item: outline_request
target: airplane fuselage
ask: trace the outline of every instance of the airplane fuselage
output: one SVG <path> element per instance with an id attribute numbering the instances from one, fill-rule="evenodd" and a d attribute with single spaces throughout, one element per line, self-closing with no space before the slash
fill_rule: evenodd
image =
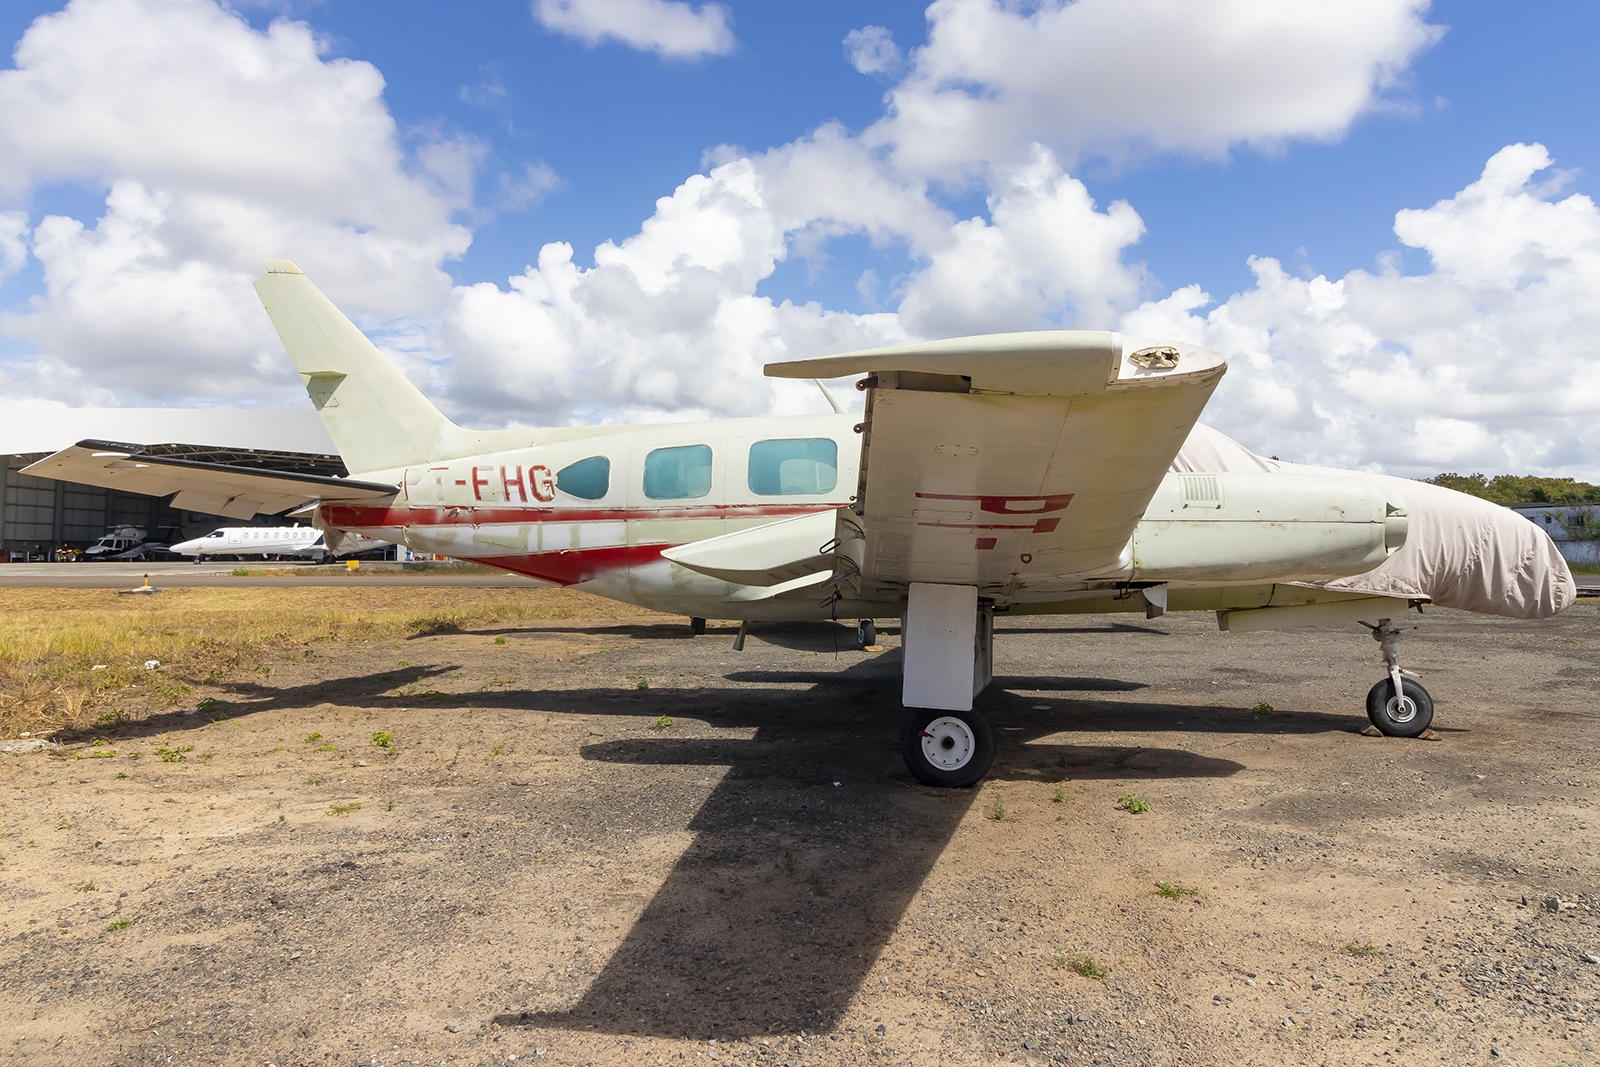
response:
<path id="1" fill-rule="evenodd" d="M 793 516 L 835 510 L 852 502 L 857 489 L 860 438 L 853 429 L 858 417 L 846 414 L 755 418 L 576 431 L 582 435 L 543 445 L 361 475 L 400 485 L 400 493 L 388 506 L 321 505 L 320 521 L 327 526 L 512 571 L 552 584 L 582 587 L 613 599 L 706 617 L 746 617 L 746 611 L 724 602 L 737 587 L 662 560 L 664 549 Z M 756 613 L 753 617 L 815 618 L 818 597 Z"/>
<path id="2" fill-rule="evenodd" d="M 860 416 L 849 413 L 722 420 L 635 427 L 574 428 L 564 440 L 410 467 L 361 473 L 360 478 L 397 484 L 401 490 L 390 504 L 322 504 L 317 515 L 321 525 L 526 575 L 531 578 L 670 613 L 709 618 L 764 620 L 898 617 L 904 605 L 894 598 L 833 596 L 825 583 L 780 594 L 719 579 L 662 558 L 665 550 L 788 518 L 849 508 L 858 494 L 861 436 L 854 430 Z M 994 600 L 997 610 L 1021 612 L 1145 611 L 1146 602 L 1128 584 L 1145 577 L 1130 554 L 1102 572 L 1049 582 L 1038 579 Z M 1236 571 L 1233 580 L 1211 581 L 1193 570 L 1170 582 L 1170 610 L 1222 610 L 1315 602 L 1328 594 L 1289 586 L 1269 573 Z M 1022 529 L 1039 526 L 1030 513 L 979 517 L 982 522 Z M 1383 528 L 1367 525 L 1357 532 L 1377 544 L 1375 562 L 1383 559 Z M 962 488 L 930 480 L 918 494 L 936 498 Z M 1304 574 L 1309 562 L 1302 554 L 1291 565 Z"/>

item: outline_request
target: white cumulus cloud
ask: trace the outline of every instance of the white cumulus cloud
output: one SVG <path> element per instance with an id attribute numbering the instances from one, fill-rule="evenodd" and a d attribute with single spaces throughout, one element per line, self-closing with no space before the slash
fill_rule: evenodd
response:
<path id="1" fill-rule="evenodd" d="M 757 162 L 740 158 L 685 181 L 629 239 L 597 248 L 592 269 L 576 265 L 570 244 L 547 243 L 534 267 L 511 279 L 508 291 L 486 282 L 457 289 L 439 328 L 438 347 L 453 358 L 441 381 L 456 406 L 496 421 L 557 423 L 604 416 L 631 420 L 815 410 L 819 400 L 813 387 L 764 378 L 763 363 L 906 340 L 894 314 L 858 315 L 772 301 L 755 291 L 786 253 L 784 224 L 768 202 L 769 191 Z"/>
<path id="2" fill-rule="evenodd" d="M 1542 183 L 1535 179 L 1553 164 L 1543 145 L 1515 144 L 1495 153 L 1476 182 L 1428 208 L 1399 211 L 1394 231 L 1406 245 L 1427 251 L 1433 269 L 1419 275 L 1402 274 L 1392 257 L 1375 273 L 1357 269 L 1338 279 L 1292 277 L 1275 259 L 1252 259 L 1257 284 L 1202 314 L 1211 299 L 1194 285 L 1142 306 L 1124 318 L 1129 331 L 1183 337 L 1228 354 L 1232 367 L 1208 409 L 1206 420 L 1264 452 L 1295 460 L 1426 476 L 1443 470 L 1536 473 L 1592 478 L 1600 436 L 1600 381 L 1588 373 L 1600 328 L 1600 210 L 1587 195 L 1559 196 L 1560 178 Z"/>
<path id="3" fill-rule="evenodd" d="M 855 69 L 864 74 L 892 73 L 898 69 L 903 61 L 901 51 L 893 39 L 891 31 L 881 26 L 870 25 L 849 32 L 843 42 L 846 55 Z"/>
<path id="4" fill-rule="evenodd" d="M 382 100 L 383 78 L 369 63 L 325 58 L 306 24 L 278 21 L 263 33 L 208 0 L 75 0 L 62 11 L 36 19 L 15 49 L 15 69 L 0 71 L 0 202 L 26 203 L 31 191 L 56 181 L 106 188 L 105 215 L 91 223 L 54 215 L 32 228 L 32 252 L 43 267 L 46 292 L 0 319 L 4 333 L 33 342 L 39 352 L 31 367 L 10 367 L 23 381 L 48 382 L 52 394 L 86 386 L 113 391 L 127 403 L 194 397 L 291 397 L 297 386 L 248 284 L 268 258 L 294 258 L 355 316 L 374 322 L 441 308 L 451 285 L 440 264 L 465 252 L 472 234 L 452 217 L 467 206 L 481 144 L 433 135 L 408 153 Z M 0 238 L 0 254 L 10 263 L 15 252 Z"/>
<path id="5" fill-rule="evenodd" d="M 19 271 L 27 261 L 27 242 L 30 232 L 27 213 L 20 211 L 0 211 L 0 281 Z"/>
<path id="6" fill-rule="evenodd" d="M 1088 152 L 1120 157 L 1152 150 L 1219 156 L 1240 143 L 1267 149 L 1293 139 L 1334 140 L 1362 113 L 1383 105 L 1383 95 L 1416 54 L 1438 39 L 1441 31 L 1424 20 L 1429 0 L 1273 0 L 1074 0 L 1043 0 L 1025 5 L 1003 0 L 935 0 L 928 9 L 929 39 L 910 55 L 911 72 L 889 93 L 890 113 L 866 134 L 872 144 L 890 147 L 905 171 L 950 176 L 984 162 L 1017 157 L 1035 140 L 1053 146 L 1071 161 Z"/>
<path id="7" fill-rule="evenodd" d="M 573 36 L 592 46 L 611 39 L 636 49 L 656 52 L 665 57 L 691 60 L 710 55 L 725 55 L 732 51 L 737 43 L 730 27 L 728 8 L 716 3 L 691 4 L 680 0 L 534 0 L 532 10 L 536 19 L 548 30 Z"/>

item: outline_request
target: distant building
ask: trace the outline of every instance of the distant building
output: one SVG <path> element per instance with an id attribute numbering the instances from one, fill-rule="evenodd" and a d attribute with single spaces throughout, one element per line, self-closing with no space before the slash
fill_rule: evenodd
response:
<path id="1" fill-rule="evenodd" d="M 1557 546 L 1562 555 L 1569 563 L 1600 564 L 1600 505 L 1563 505 L 1526 503 L 1507 505 L 1513 510 L 1545 529 Z"/>
<path id="2" fill-rule="evenodd" d="M 221 525 L 251 525 L 209 514 L 173 509 L 161 498 L 26 476 L 20 470 L 52 453 L 86 439 L 143 444 L 180 444 L 210 446 L 207 455 L 194 457 L 227 463 L 230 451 L 290 453 L 301 459 L 295 466 L 315 467 L 324 473 L 345 473 L 318 414 L 314 410 L 77 408 L 0 406 L 0 560 L 51 559 L 62 549 L 82 549 L 118 524 L 142 527 L 152 540 L 195 536 Z M 280 520 L 261 517 L 253 525 L 276 525 Z"/>

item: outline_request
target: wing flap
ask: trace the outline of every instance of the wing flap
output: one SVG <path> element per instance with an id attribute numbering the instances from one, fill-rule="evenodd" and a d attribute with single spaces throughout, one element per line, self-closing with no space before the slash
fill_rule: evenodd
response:
<path id="1" fill-rule="evenodd" d="M 308 502 L 371 503 L 392 499 L 399 490 L 396 486 L 314 474 L 263 470 L 149 454 L 138 444 L 86 440 L 28 466 L 24 474 L 160 497 L 172 496 L 175 507 L 248 520 L 258 514 L 275 514 Z"/>
<path id="2" fill-rule="evenodd" d="M 697 572 L 742 586 L 774 587 L 806 578 L 821 572 L 831 575 L 834 559 L 830 546 L 835 536 L 836 514 L 832 509 L 786 519 L 670 548 L 662 552 L 663 557 Z"/>

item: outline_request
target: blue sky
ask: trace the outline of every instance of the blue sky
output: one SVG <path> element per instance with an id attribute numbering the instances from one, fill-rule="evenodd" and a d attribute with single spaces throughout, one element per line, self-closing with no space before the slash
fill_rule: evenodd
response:
<path id="1" fill-rule="evenodd" d="M 371 61 L 385 74 L 389 109 L 406 126 L 459 128 L 486 140 L 504 165 L 546 162 L 566 184 L 536 209 L 501 216 L 476 228 L 472 250 L 449 270 L 460 281 L 500 280 L 521 270 L 547 241 L 571 241 L 584 261 L 599 242 L 631 235 L 659 198 L 700 167 L 703 152 L 722 143 L 757 150 L 785 143 L 832 119 L 858 131 L 881 116 L 887 80 L 854 71 L 840 44 L 849 31 L 870 23 L 885 26 L 908 49 L 926 34 L 925 3 L 729 3 L 739 44 L 735 54 L 690 62 L 667 60 L 617 44 L 591 45 L 541 29 L 523 5 L 449 5 L 371 0 L 291 5 L 290 10 L 329 37 L 331 53 Z M 1148 232 L 1132 250 L 1168 288 L 1196 282 L 1219 296 L 1249 284 L 1247 257 L 1262 254 L 1333 276 L 1372 264 L 1377 251 L 1400 248 L 1392 230 L 1395 210 L 1432 204 L 1473 179 L 1493 152 L 1515 141 L 1542 141 L 1563 168 L 1579 171 L 1573 190 L 1592 193 L 1600 164 L 1600 62 L 1600 4 L 1571 0 L 1546 4 L 1434 3 L 1427 20 L 1448 29 L 1441 41 L 1420 55 L 1399 87 L 1386 94 L 1394 108 L 1360 117 L 1348 134 L 1332 144 L 1294 143 L 1275 153 L 1236 148 L 1224 162 L 1167 156 L 1119 167 L 1096 159 L 1078 171 L 1098 201 L 1128 199 L 1146 220 Z M 866 311 L 855 291 L 859 248 L 832 250 L 838 262 L 824 273 L 785 269 L 763 289 L 773 295 Z M 467 101 L 462 94 L 488 84 L 504 91 Z M 982 212 L 982 197 L 958 198 L 973 213 Z M 266 26 L 271 16 L 246 10 L 254 25 Z M 1425 257 L 1413 250 L 1408 267 L 1425 268 Z"/>
<path id="2" fill-rule="evenodd" d="M 0 76 L 0 152 L 20 161 L 0 191 L 14 234 L 0 297 L 0 384 L 15 398 L 59 403 L 286 403 L 294 389 L 260 317 L 233 289 L 256 249 L 202 250 L 198 230 L 272 233 L 366 327 L 459 418 L 486 423 L 740 414 L 801 409 L 813 402 L 760 379 L 760 362 L 851 343 L 1053 325 L 1158 330 L 1222 347 L 1235 366 L 1208 419 L 1264 451 L 1407 472 L 1448 465 L 1588 474 L 1599 437 L 1579 403 L 1540 407 L 1554 380 L 1527 380 L 1513 403 L 1499 387 L 1506 362 L 1551 361 L 1586 331 L 1590 312 L 1556 296 L 1585 287 L 1593 215 L 1600 8 L 1592 3 L 1505 4 L 1359 0 L 1332 17 L 1326 5 L 1225 0 L 1186 6 L 1207 16 L 1162 41 L 1166 0 L 1038 2 L 672 4 L 669 0 L 549 0 L 503 5 L 349 2 L 212 5 L 195 0 L 81 0 L 52 22 L 61 5 L 13 3 L 0 10 L 0 36 L 36 44 Z M 232 78 L 294 25 L 317 44 L 283 60 L 297 85 L 347 76 L 351 59 L 382 75 L 382 96 L 293 95 Z M 215 114 L 188 116 L 159 98 L 127 124 L 128 146 L 64 145 L 60 133 L 152 77 L 172 79 L 170 98 L 216 96 Z M 292 167 L 326 154 L 327 181 L 290 194 L 255 162 L 210 172 L 204 146 L 226 142 L 207 122 L 235 122 Z M 684 57 L 625 28 L 629 19 L 721 31 L 721 42 Z M 873 26 L 897 48 L 886 69 L 863 74 L 847 55 L 846 36 Z M 685 307 L 699 266 L 708 271 L 704 323 L 662 325 L 660 307 Z M 946 137 L 939 126 L 965 94 L 989 107 L 987 118 Z M 1493 156 L 1516 172 L 1487 199 L 1469 191 Z M 84 87 L 82 101 L 54 99 L 126 61 L 126 82 Z M 572 245 L 572 262 L 524 272 L 553 241 Z M 1395 233 L 1396 212 L 1445 205 L 1416 219 L 1410 248 Z M 998 43 L 969 56 L 951 29 L 960 23 Z M 682 211 L 630 245 L 676 191 Z M 1491 278 L 1482 257 L 1542 265 Z M 1496 154 L 1516 144 L 1542 144 L 1554 161 Z M 1434 310 L 1398 322 L 1391 308 L 1421 301 Z M 721 228 L 740 233 L 737 249 L 704 243 Z M 810 150 L 830 122 L 843 147 Z M 1277 260 L 1282 279 L 1251 268 L 1251 256 Z M 193 286 L 172 310 L 151 295 Z M 595 248 L 621 245 L 614 262 L 597 264 Z M 1147 101 L 1119 82 L 1157 85 Z M 838 188 L 812 196 L 813 173 Z M 1275 22 L 1253 46 L 1251 23 Z M 1552 306 L 1575 321 L 1550 328 Z"/>

